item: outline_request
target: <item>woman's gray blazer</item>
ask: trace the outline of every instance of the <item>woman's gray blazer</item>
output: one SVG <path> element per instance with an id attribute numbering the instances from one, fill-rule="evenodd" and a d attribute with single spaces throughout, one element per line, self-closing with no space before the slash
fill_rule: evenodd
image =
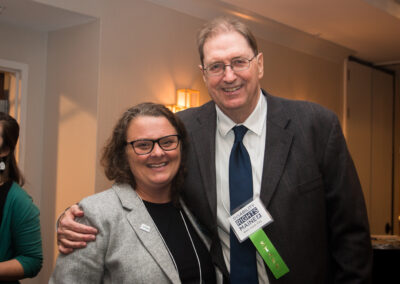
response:
<path id="1" fill-rule="evenodd" d="M 154 223 L 145 206 L 134 190 L 127 184 L 114 184 L 111 189 L 85 198 L 79 204 L 85 213 L 84 217 L 79 219 L 81 223 L 89 224 L 97 228 L 99 232 L 94 242 L 89 242 L 86 248 L 76 250 L 68 255 L 59 254 L 56 266 L 49 283 L 162 283 L 181 283 L 178 273 L 163 241 Z M 185 212 L 204 241 L 206 241 L 194 222 L 192 215 L 187 210 L 183 203 Z"/>

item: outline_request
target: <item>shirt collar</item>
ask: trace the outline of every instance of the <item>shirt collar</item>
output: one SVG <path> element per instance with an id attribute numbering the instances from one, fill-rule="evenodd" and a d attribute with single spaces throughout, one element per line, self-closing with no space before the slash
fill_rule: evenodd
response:
<path id="1" fill-rule="evenodd" d="M 267 100 L 260 89 L 260 94 L 258 103 L 257 103 L 256 107 L 247 119 L 240 125 L 244 125 L 251 131 L 258 135 L 262 135 L 262 130 L 264 126 L 266 121 L 267 109 Z M 225 137 L 230 130 L 237 124 L 230 119 L 227 115 L 223 113 L 221 109 L 215 104 L 217 116 L 217 128 L 220 134 Z"/>

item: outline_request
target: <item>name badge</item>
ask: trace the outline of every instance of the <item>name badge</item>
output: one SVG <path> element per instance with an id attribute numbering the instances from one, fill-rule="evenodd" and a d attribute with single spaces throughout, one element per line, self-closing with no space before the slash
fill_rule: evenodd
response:
<path id="1" fill-rule="evenodd" d="M 273 274 L 276 279 L 278 279 L 288 273 L 289 269 L 274 246 L 265 233 L 262 228 L 272 222 L 273 220 L 271 216 L 264 206 L 259 197 L 241 208 L 235 213 L 229 217 L 230 224 L 233 231 L 240 242 L 242 242 L 249 238 Z"/>
<path id="2" fill-rule="evenodd" d="M 234 232 L 239 241 L 242 242 L 251 236 L 250 235 L 272 222 L 273 220 L 271 216 L 264 206 L 259 198 L 255 199 L 241 208 L 234 214 L 229 217 L 229 221 Z"/>

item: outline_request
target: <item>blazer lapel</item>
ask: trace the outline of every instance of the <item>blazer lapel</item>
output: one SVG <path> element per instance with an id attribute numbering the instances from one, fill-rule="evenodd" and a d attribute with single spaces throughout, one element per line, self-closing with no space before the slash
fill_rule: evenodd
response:
<path id="1" fill-rule="evenodd" d="M 272 198 L 282 174 L 285 166 L 287 157 L 292 143 L 293 135 L 286 127 L 290 120 L 286 115 L 285 110 L 280 103 L 273 97 L 267 94 L 266 93 L 268 111 L 267 109 L 267 127 L 266 142 L 264 160 L 264 166 L 261 184 L 261 191 L 260 195 L 261 199 L 267 208 Z"/>
<path id="2" fill-rule="evenodd" d="M 145 248 L 146 248 L 168 277 L 172 283 L 180 283 L 179 275 L 173 263 L 173 261 L 162 238 L 161 237 L 155 224 L 148 212 L 145 206 L 136 193 L 129 185 L 114 185 L 113 188 L 117 194 L 124 208 L 130 211 L 126 216 L 128 221 Z"/>
<path id="3" fill-rule="evenodd" d="M 216 199 L 216 177 L 215 154 L 215 144 L 216 122 L 216 115 L 215 106 L 212 102 L 203 106 L 205 110 L 201 112 L 197 119 L 197 123 L 190 134 L 192 136 L 191 142 L 197 157 L 199 157 L 198 161 L 202 179 L 205 189 L 207 197 L 214 219 L 216 221 L 216 212 L 217 208 Z"/>

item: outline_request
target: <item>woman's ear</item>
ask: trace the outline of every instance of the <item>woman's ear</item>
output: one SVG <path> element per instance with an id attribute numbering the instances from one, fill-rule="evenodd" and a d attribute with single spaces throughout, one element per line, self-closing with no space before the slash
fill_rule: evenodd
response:
<path id="1" fill-rule="evenodd" d="M 0 158 L 6 157 L 10 152 L 10 150 L 8 149 L 4 149 L 6 150 L 0 151 Z"/>

